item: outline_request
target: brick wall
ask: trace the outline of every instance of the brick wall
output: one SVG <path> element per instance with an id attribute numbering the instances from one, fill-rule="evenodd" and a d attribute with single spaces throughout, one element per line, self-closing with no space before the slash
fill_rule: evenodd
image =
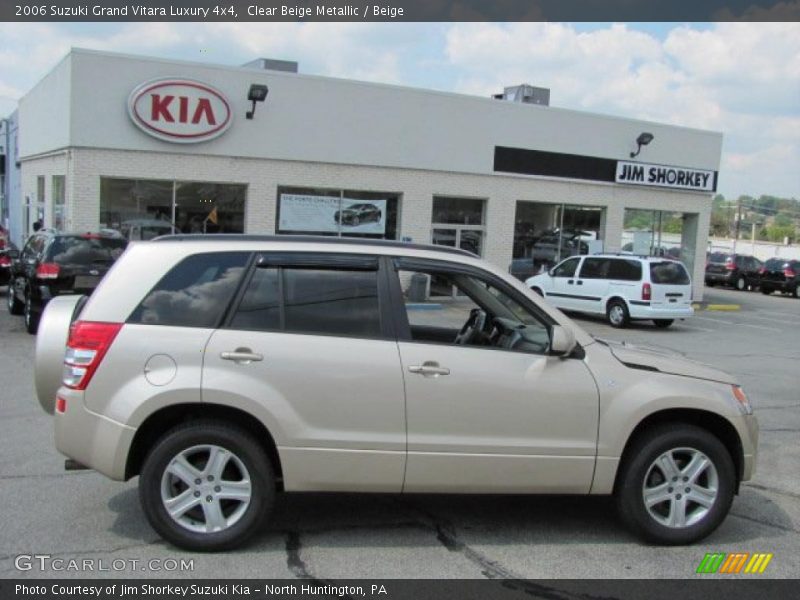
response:
<path id="1" fill-rule="evenodd" d="M 47 174 L 48 191 L 51 185 L 50 174 L 67 174 L 67 223 L 69 229 L 94 230 L 99 226 L 100 176 L 248 184 L 244 231 L 251 233 L 274 233 L 278 186 L 294 186 L 393 192 L 401 193 L 398 237 L 411 237 L 414 242 L 429 243 L 431 238 L 432 198 L 437 195 L 460 196 L 486 199 L 484 258 L 504 269 L 511 263 L 513 245 L 515 204 L 517 200 L 605 207 L 603 239 L 606 251 L 618 251 L 620 247 L 625 207 L 699 213 L 699 230 L 704 235 L 698 242 L 693 275 L 696 299 L 701 299 L 707 230 L 711 204 L 709 195 L 609 184 L 506 175 L 483 175 L 258 159 L 77 148 L 72 150 L 68 161 L 66 155 L 23 161 L 23 194 L 35 194 L 36 174 Z"/>

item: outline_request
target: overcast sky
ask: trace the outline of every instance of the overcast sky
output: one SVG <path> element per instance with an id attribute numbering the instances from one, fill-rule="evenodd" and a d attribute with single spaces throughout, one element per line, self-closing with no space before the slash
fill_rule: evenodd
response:
<path id="1" fill-rule="evenodd" d="M 299 61 L 301 73 L 323 75 L 412 86 L 486 96 L 521 82 L 550 88 L 553 106 L 647 119 L 724 132 L 724 142 L 719 191 L 727 196 L 772 194 L 800 198 L 800 23 L 718 23 L 684 24 L 429 23 L 421 24 L 373 23 L 185 23 L 67 24 L 0 23 L 0 116 L 8 115 L 21 97 L 73 47 L 238 65 L 259 56 Z"/>

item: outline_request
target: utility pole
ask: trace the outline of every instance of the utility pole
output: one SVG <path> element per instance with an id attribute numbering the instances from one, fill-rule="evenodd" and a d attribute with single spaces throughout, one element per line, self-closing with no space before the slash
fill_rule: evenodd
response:
<path id="1" fill-rule="evenodd" d="M 735 228 L 733 244 L 733 254 L 736 254 L 737 244 L 740 234 L 742 214 L 742 209 L 741 196 L 737 201 L 737 205 L 735 221 Z"/>

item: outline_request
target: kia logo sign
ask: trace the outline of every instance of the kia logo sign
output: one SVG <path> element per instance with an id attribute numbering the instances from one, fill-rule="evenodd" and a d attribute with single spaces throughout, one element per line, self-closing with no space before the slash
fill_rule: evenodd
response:
<path id="1" fill-rule="evenodd" d="M 171 78 L 150 81 L 138 86 L 131 94 L 128 101 L 129 114 L 134 123 L 147 134 L 165 141 L 179 143 L 193 143 L 207 141 L 224 133 L 231 124 L 231 110 L 229 102 L 221 92 L 206 84 L 188 79 Z"/>

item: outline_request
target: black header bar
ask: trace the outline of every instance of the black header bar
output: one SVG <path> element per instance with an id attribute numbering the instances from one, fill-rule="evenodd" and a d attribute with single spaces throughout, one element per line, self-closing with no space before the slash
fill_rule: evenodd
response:
<path id="1" fill-rule="evenodd" d="M 800 14 L 794 3 L 784 0 L 354 0 L 348 1 L 332 0 L 104 0 L 4 0 L 0 4 L 0 17 L 3 21 L 100 22 L 150 21 L 265 22 L 329 21 L 394 22 L 451 22 L 455 21 L 480 22 L 569 21 L 578 22 L 638 21 L 661 22 L 707 21 L 797 21 Z"/>

